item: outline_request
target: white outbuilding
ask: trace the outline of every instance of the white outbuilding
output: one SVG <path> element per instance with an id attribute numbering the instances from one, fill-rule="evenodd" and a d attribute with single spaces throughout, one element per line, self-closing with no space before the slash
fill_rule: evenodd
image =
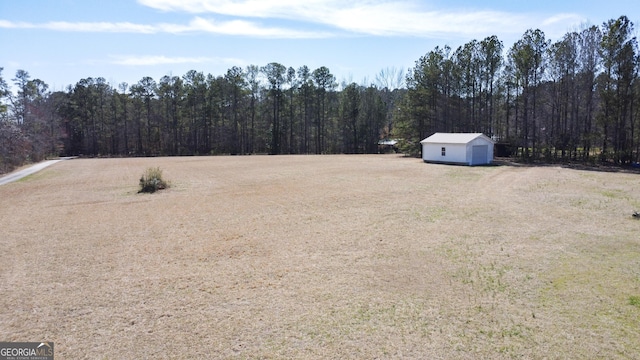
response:
<path id="1" fill-rule="evenodd" d="M 488 137 L 481 133 L 436 133 L 421 141 L 422 149 L 422 157 L 425 162 L 456 164 L 471 165 L 469 166 L 490 164 L 493 160 L 493 155 L 494 141 Z"/>

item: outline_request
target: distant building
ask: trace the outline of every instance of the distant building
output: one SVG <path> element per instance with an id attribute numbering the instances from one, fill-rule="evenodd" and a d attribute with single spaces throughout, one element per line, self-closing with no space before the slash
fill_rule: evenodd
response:
<path id="1" fill-rule="evenodd" d="M 394 152 L 398 152 L 397 143 L 398 145 L 398 140 L 392 139 L 394 140 L 382 140 L 378 141 L 378 152 L 380 153 L 384 153 L 393 151 Z"/>
<path id="2" fill-rule="evenodd" d="M 491 164 L 493 160 L 493 153 L 494 141 L 488 137 L 481 133 L 436 133 L 421 141 L 422 149 L 422 158 L 425 162 L 470 165 L 470 166 Z"/>

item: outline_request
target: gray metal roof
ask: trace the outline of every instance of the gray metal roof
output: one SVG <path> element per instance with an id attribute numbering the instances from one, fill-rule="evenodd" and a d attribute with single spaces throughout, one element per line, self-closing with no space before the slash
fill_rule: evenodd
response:
<path id="1" fill-rule="evenodd" d="M 434 133 L 434 134 L 425 139 L 421 141 L 421 144 L 428 143 L 433 143 L 456 144 L 465 144 L 470 142 L 474 140 L 479 137 L 482 137 L 488 141 L 493 143 L 493 141 L 488 137 L 481 133 Z"/>

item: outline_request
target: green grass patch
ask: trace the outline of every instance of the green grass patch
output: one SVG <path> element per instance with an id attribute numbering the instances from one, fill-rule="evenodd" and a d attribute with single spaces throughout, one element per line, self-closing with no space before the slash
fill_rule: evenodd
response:
<path id="1" fill-rule="evenodd" d="M 629 305 L 631 305 L 640 308 L 640 296 L 630 296 L 629 299 Z"/>
<path id="2" fill-rule="evenodd" d="M 603 190 L 605 191 L 601 191 L 601 194 L 606 197 L 608 198 L 615 199 L 623 198 L 623 193 L 619 190 Z"/>

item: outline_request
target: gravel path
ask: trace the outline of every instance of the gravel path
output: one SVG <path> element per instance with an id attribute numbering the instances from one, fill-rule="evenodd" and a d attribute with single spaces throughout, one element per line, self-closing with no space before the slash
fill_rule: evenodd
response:
<path id="1" fill-rule="evenodd" d="M 0 186 L 16 181 L 25 177 L 33 174 L 60 161 L 71 159 L 69 158 L 60 158 L 60 159 L 44 161 L 24 169 L 9 174 L 0 178 Z"/>

